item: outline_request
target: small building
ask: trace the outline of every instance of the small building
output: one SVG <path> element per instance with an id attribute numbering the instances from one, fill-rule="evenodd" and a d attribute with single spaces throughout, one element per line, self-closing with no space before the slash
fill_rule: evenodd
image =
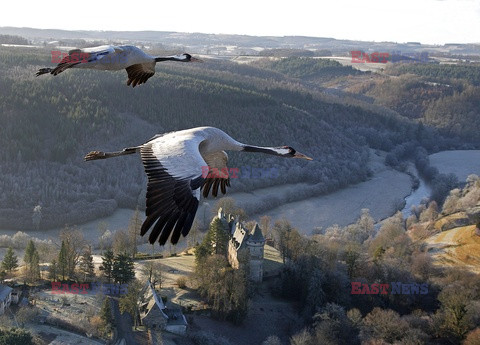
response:
<path id="1" fill-rule="evenodd" d="M 168 317 L 163 311 L 165 307 L 160 298 L 160 304 L 154 299 L 156 298 L 151 298 L 146 305 L 142 306 L 141 311 L 141 320 L 143 325 L 151 329 L 164 329 L 167 323 Z"/>
<path id="2" fill-rule="evenodd" d="M 11 294 L 13 289 L 11 287 L 4 285 L 0 285 L 0 315 L 4 314 L 6 309 L 10 306 L 11 302 Z"/>
<path id="3" fill-rule="evenodd" d="M 249 279 L 255 282 L 261 282 L 263 278 L 264 246 L 266 241 L 258 224 L 255 225 L 252 231 L 248 231 L 238 219 L 231 215 L 225 215 L 222 209 L 220 208 L 217 216 L 221 221 L 224 226 L 225 230 L 229 235 L 229 240 L 227 252 L 227 257 L 230 264 L 234 269 L 238 269 L 244 259 L 250 264 L 248 268 L 249 275 Z"/>
<path id="4" fill-rule="evenodd" d="M 180 309 L 171 308 L 167 308 L 160 297 L 155 290 L 150 282 L 148 282 L 145 293 L 145 303 L 140 308 L 140 316 L 142 324 L 151 329 L 155 329 L 168 331 L 168 332 L 180 335 L 185 335 L 188 324 L 185 317 Z"/>
<path id="5" fill-rule="evenodd" d="M 188 323 L 185 317 L 180 309 L 165 308 L 164 311 L 168 318 L 164 330 L 174 334 L 181 335 L 185 335 Z"/>
<path id="6" fill-rule="evenodd" d="M 18 304 L 20 300 L 21 294 L 22 296 L 22 291 L 16 288 L 14 288 L 11 293 L 11 303 Z"/>

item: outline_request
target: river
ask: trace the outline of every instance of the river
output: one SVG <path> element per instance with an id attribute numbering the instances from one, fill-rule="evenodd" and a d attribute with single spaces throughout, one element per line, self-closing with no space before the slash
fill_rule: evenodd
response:
<path id="1" fill-rule="evenodd" d="M 396 212 L 392 206 L 404 201 L 402 212 L 405 219 L 411 215 L 411 206 L 421 204 L 422 200 L 431 196 L 431 188 L 419 176 L 413 165 L 409 169 L 419 180 L 419 185 L 417 189 L 411 191 L 411 179 L 409 175 L 392 170 L 384 165 L 384 156 L 377 153 L 372 155 L 372 168 L 374 175 L 370 180 L 351 186 L 330 194 L 289 203 L 265 212 L 273 221 L 285 217 L 296 227 L 308 236 L 316 226 L 326 227 L 336 223 L 344 227 L 353 222 L 360 214 L 361 208 L 369 208 L 371 214 L 378 224 L 384 219 Z M 468 174 L 480 174 L 480 150 L 473 151 L 444 151 L 431 156 L 431 165 L 438 168 L 441 173 L 455 173 L 462 182 Z M 100 225 L 104 222 L 111 231 L 127 228 L 134 211 L 129 209 L 118 209 L 110 216 L 89 222 L 78 226 L 89 240 L 94 241 L 98 238 Z M 293 184 L 260 189 L 249 193 L 234 193 L 229 195 L 239 204 L 251 202 L 251 200 L 262 198 L 266 195 L 279 195 L 297 187 Z M 197 220 L 208 222 L 211 217 L 210 208 L 214 206 L 216 200 L 208 200 L 202 203 L 197 214 Z M 26 231 L 29 235 L 42 239 L 57 239 L 60 228 L 43 231 Z M 0 233 L 12 236 L 18 231 L 2 229 Z M 263 214 L 253 215 L 254 219 L 258 220 Z"/>
<path id="2" fill-rule="evenodd" d="M 401 212 L 402 212 L 405 219 L 411 215 L 411 210 L 412 206 L 416 206 L 421 204 L 424 199 L 428 199 L 430 196 L 432 191 L 431 189 L 422 178 L 418 177 L 420 182 L 418 188 L 411 193 L 410 195 L 405 198 L 405 205 Z"/>

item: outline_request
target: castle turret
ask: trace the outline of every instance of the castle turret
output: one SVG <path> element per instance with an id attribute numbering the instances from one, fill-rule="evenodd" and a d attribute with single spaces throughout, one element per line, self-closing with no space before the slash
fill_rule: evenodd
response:
<path id="1" fill-rule="evenodd" d="M 224 219 L 225 217 L 225 215 L 222 208 L 220 207 L 218 210 L 217 217 L 220 219 Z"/>
<path id="2" fill-rule="evenodd" d="M 250 279 L 257 282 L 261 282 L 263 278 L 263 267 L 264 251 L 265 239 L 257 223 L 256 223 L 254 228 L 247 238 L 246 244 L 248 248 L 250 256 Z"/>

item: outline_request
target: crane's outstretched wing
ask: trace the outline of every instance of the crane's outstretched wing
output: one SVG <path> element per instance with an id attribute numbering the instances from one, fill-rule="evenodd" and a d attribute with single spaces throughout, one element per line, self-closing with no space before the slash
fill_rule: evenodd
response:
<path id="1" fill-rule="evenodd" d="M 203 155 L 202 156 L 207 163 L 209 169 L 203 169 L 203 177 L 206 179 L 201 189 L 205 198 L 209 196 L 210 188 L 212 191 L 211 195 L 217 198 L 219 186 L 222 193 L 226 195 L 226 187 L 230 185 L 229 170 L 227 166 L 228 158 L 228 154 L 224 151 L 220 151 L 213 154 Z"/>
<path id="2" fill-rule="evenodd" d="M 181 139 L 175 138 L 169 140 L 169 136 L 156 138 L 142 145 L 140 150 L 142 159 L 148 179 L 146 201 L 146 218 L 141 229 L 142 236 L 152 227 L 148 240 L 152 244 L 158 239 L 159 245 L 164 245 L 170 236 L 171 244 L 177 244 L 181 234 L 185 237 L 190 230 L 198 207 L 200 196 L 200 188 L 204 182 L 202 175 L 202 167 L 207 164 L 199 153 L 199 139 L 188 137 Z"/>
<path id="3" fill-rule="evenodd" d="M 69 51 L 67 56 L 63 57 L 60 63 L 54 68 L 42 68 L 36 73 L 36 77 L 43 74 L 49 73 L 55 76 L 67 69 L 82 63 L 92 63 L 97 62 L 106 57 L 110 57 L 111 61 L 119 60 L 112 57 L 123 52 L 122 48 L 116 46 L 104 45 L 105 46 L 91 47 L 92 48 L 74 49 Z"/>
<path id="4" fill-rule="evenodd" d="M 128 76 L 128 80 L 126 85 L 134 87 L 137 85 L 144 84 L 151 77 L 155 74 L 155 62 L 150 62 L 152 63 L 147 63 L 135 64 L 128 67 L 126 69 Z"/>

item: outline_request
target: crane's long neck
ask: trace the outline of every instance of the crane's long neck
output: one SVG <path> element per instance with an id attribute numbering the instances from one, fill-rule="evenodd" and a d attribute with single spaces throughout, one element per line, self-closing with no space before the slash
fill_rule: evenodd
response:
<path id="1" fill-rule="evenodd" d="M 161 57 L 155 57 L 155 62 L 172 61 L 183 61 L 182 59 L 176 56 L 171 56 L 163 57 L 159 56 Z"/>
<path id="2" fill-rule="evenodd" d="M 234 139 L 224 132 L 216 128 L 208 127 L 202 130 L 206 133 L 207 143 L 205 150 L 206 152 L 212 151 L 212 152 L 220 150 L 245 151 L 243 152 L 256 152 L 273 155 L 282 156 L 288 154 L 289 150 L 282 147 L 265 147 L 249 145 L 239 142 Z"/>
<path id="3" fill-rule="evenodd" d="M 247 152 L 256 152 L 273 155 L 280 156 L 285 154 L 288 153 L 288 149 L 281 148 L 275 147 L 266 147 L 247 145 L 241 145 L 243 146 L 241 150 Z"/>
<path id="4" fill-rule="evenodd" d="M 92 151 L 85 156 L 85 160 L 87 161 L 91 160 L 104 159 L 121 156 L 125 155 L 132 154 L 139 152 L 139 147 L 132 147 L 130 148 L 125 148 L 125 149 L 121 151 L 109 152 L 96 151 Z"/>

